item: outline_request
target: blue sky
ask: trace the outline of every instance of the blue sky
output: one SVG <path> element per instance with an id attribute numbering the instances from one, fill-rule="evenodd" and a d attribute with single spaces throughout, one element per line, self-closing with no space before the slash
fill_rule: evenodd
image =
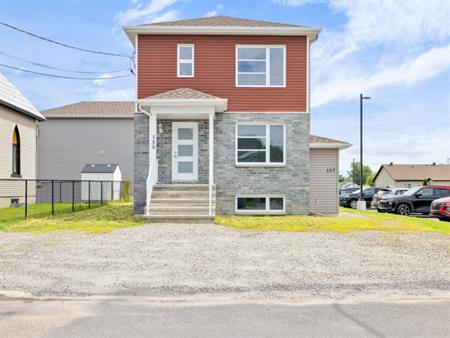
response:
<path id="1" fill-rule="evenodd" d="M 381 163 L 446 163 L 450 156 L 450 7 L 448 1 L 376 1 L 249 0 L 228 1 L 202 0 L 126 0 L 120 1 L 94 0 L 48 1 L 2 0 L 0 4 L 0 20 L 44 36 L 81 47 L 120 53 L 132 54 L 133 49 L 120 27 L 124 25 L 216 15 L 227 15 L 321 27 L 322 31 L 317 42 L 311 46 L 311 131 L 316 134 L 351 142 L 355 146 L 341 153 L 341 171 L 346 170 L 353 157 L 358 158 L 358 135 L 359 92 L 373 97 L 365 103 L 365 160 L 375 171 Z M 83 100 L 125 100 L 134 98 L 134 80 L 132 76 L 123 79 L 90 81 L 55 79 L 28 74 L 0 67 L 0 71 L 22 91 L 40 110 Z M 25 59 L 67 69 L 102 72 L 130 67 L 127 59 L 83 53 L 50 44 L 0 26 L 0 51 Z M 0 63 L 41 71 L 49 71 L 0 54 Z"/>

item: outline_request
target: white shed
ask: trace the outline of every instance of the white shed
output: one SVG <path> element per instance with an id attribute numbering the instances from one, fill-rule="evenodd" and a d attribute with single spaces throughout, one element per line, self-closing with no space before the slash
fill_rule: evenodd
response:
<path id="1" fill-rule="evenodd" d="M 118 164 L 86 164 L 81 173 L 81 197 L 83 201 L 89 201 L 87 200 L 96 201 L 119 200 L 121 196 L 121 187 L 122 175 Z"/>

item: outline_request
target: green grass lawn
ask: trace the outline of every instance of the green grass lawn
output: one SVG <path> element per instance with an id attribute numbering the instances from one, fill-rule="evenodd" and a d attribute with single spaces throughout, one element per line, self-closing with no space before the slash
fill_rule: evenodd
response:
<path id="1" fill-rule="evenodd" d="M 266 231 L 323 231 L 343 233 L 359 230 L 374 230 L 392 232 L 402 232 L 419 231 L 436 232 L 450 235 L 450 223 L 437 221 L 438 220 L 403 216 L 392 214 L 386 214 L 369 211 L 361 211 L 350 209 L 341 209 L 340 217 L 289 216 L 216 216 L 216 224 L 227 226 L 239 229 L 252 229 Z"/>
<path id="2" fill-rule="evenodd" d="M 343 233 L 359 230 L 374 230 L 392 232 L 404 232 L 419 231 L 436 232 L 450 235 L 450 223 L 429 219 L 410 217 L 366 211 L 360 211 L 349 209 L 341 209 L 340 217 L 288 216 L 216 216 L 216 224 L 239 229 L 252 229 L 266 231 L 323 231 Z M 86 205 L 77 205 L 76 212 L 71 212 L 71 203 L 55 204 L 56 215 L 51 217 L 51 205 L 47 203 L 38 203 L 29 206 L 29 216 L 28 220 L 23 220 L 23 208 L 8 208 L 0 209 L 0 231 L 13 232 L 43 233 L 68 230 L 73 231 L 85 231 L 93 233 L 103 233 L 122 228 L 142 225 L 144 221 L 134 217 L 132 203 L 116 202 L 100 206 L 93 205 L 91 209 L 84 209 Z"/>
<path id="3" fill-rule="evenodd" d="M 40 233 L 69 230 L 74 231 L 86 231 L 94 233 L 100 233 L 109 232 L 121 228 L 142 225 L 143 221 L 135 218 L 133 214 L 132 203 L 113 202 L 102 206 L 92 205 L 90 209 L 87 209 L 87 205 L 77 204 L 73 213 L 71 203 L 61 203 L 55 204 L 55 216 L 51 216 L 51 204 L 47 203 L 37 203 L 29 206 L 29 216 L 27 220 L 24 220 L 24 209 L 15 207 L 0 209 L 0 231 Z"/>

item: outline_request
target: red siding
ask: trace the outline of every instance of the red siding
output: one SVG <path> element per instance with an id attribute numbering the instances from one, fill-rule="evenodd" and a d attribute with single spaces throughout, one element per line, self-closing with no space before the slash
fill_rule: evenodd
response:
<path id="1" fill-rule="evenodd" d="M 266 36 L 262 37 L 248 36 L 192 36 L 158 35 L 140 35 L 138 43 L 138 98 L 144 98 L 164 91 L 182 87 L 186 87 L 201 91 L 223 98 L 228 98 L 228 111 L 306 111 L 307 79 L 307 46 L 306 37 L 288 37 Z M 251 88 L 235 86 L 235 44 L 273 44 L 286 45 L 286 88 Z M 195 78 L 177 78 L 177 43 L 195 43 Z"/>

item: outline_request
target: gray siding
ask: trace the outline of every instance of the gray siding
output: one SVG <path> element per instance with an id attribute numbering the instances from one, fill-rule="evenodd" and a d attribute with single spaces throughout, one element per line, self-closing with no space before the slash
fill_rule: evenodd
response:
<path id="1" fill-rule="evenodd" d="M 66 118 L 62 119 L 50 119 L 39 123 L 38 152 L 38 178 L 70 179 L 80 179 L 81 171 L 86 163 L 119 163 L 123 179 L 133 179 L 133 119 L 75 119 Z"/>
<path id="2" fill-rule="evenodd" d="M 338 214 L 338 196 L 339 154 L 338 149 L 310 149 L 310 209 L 312 213 L 331 214 Z"/>

